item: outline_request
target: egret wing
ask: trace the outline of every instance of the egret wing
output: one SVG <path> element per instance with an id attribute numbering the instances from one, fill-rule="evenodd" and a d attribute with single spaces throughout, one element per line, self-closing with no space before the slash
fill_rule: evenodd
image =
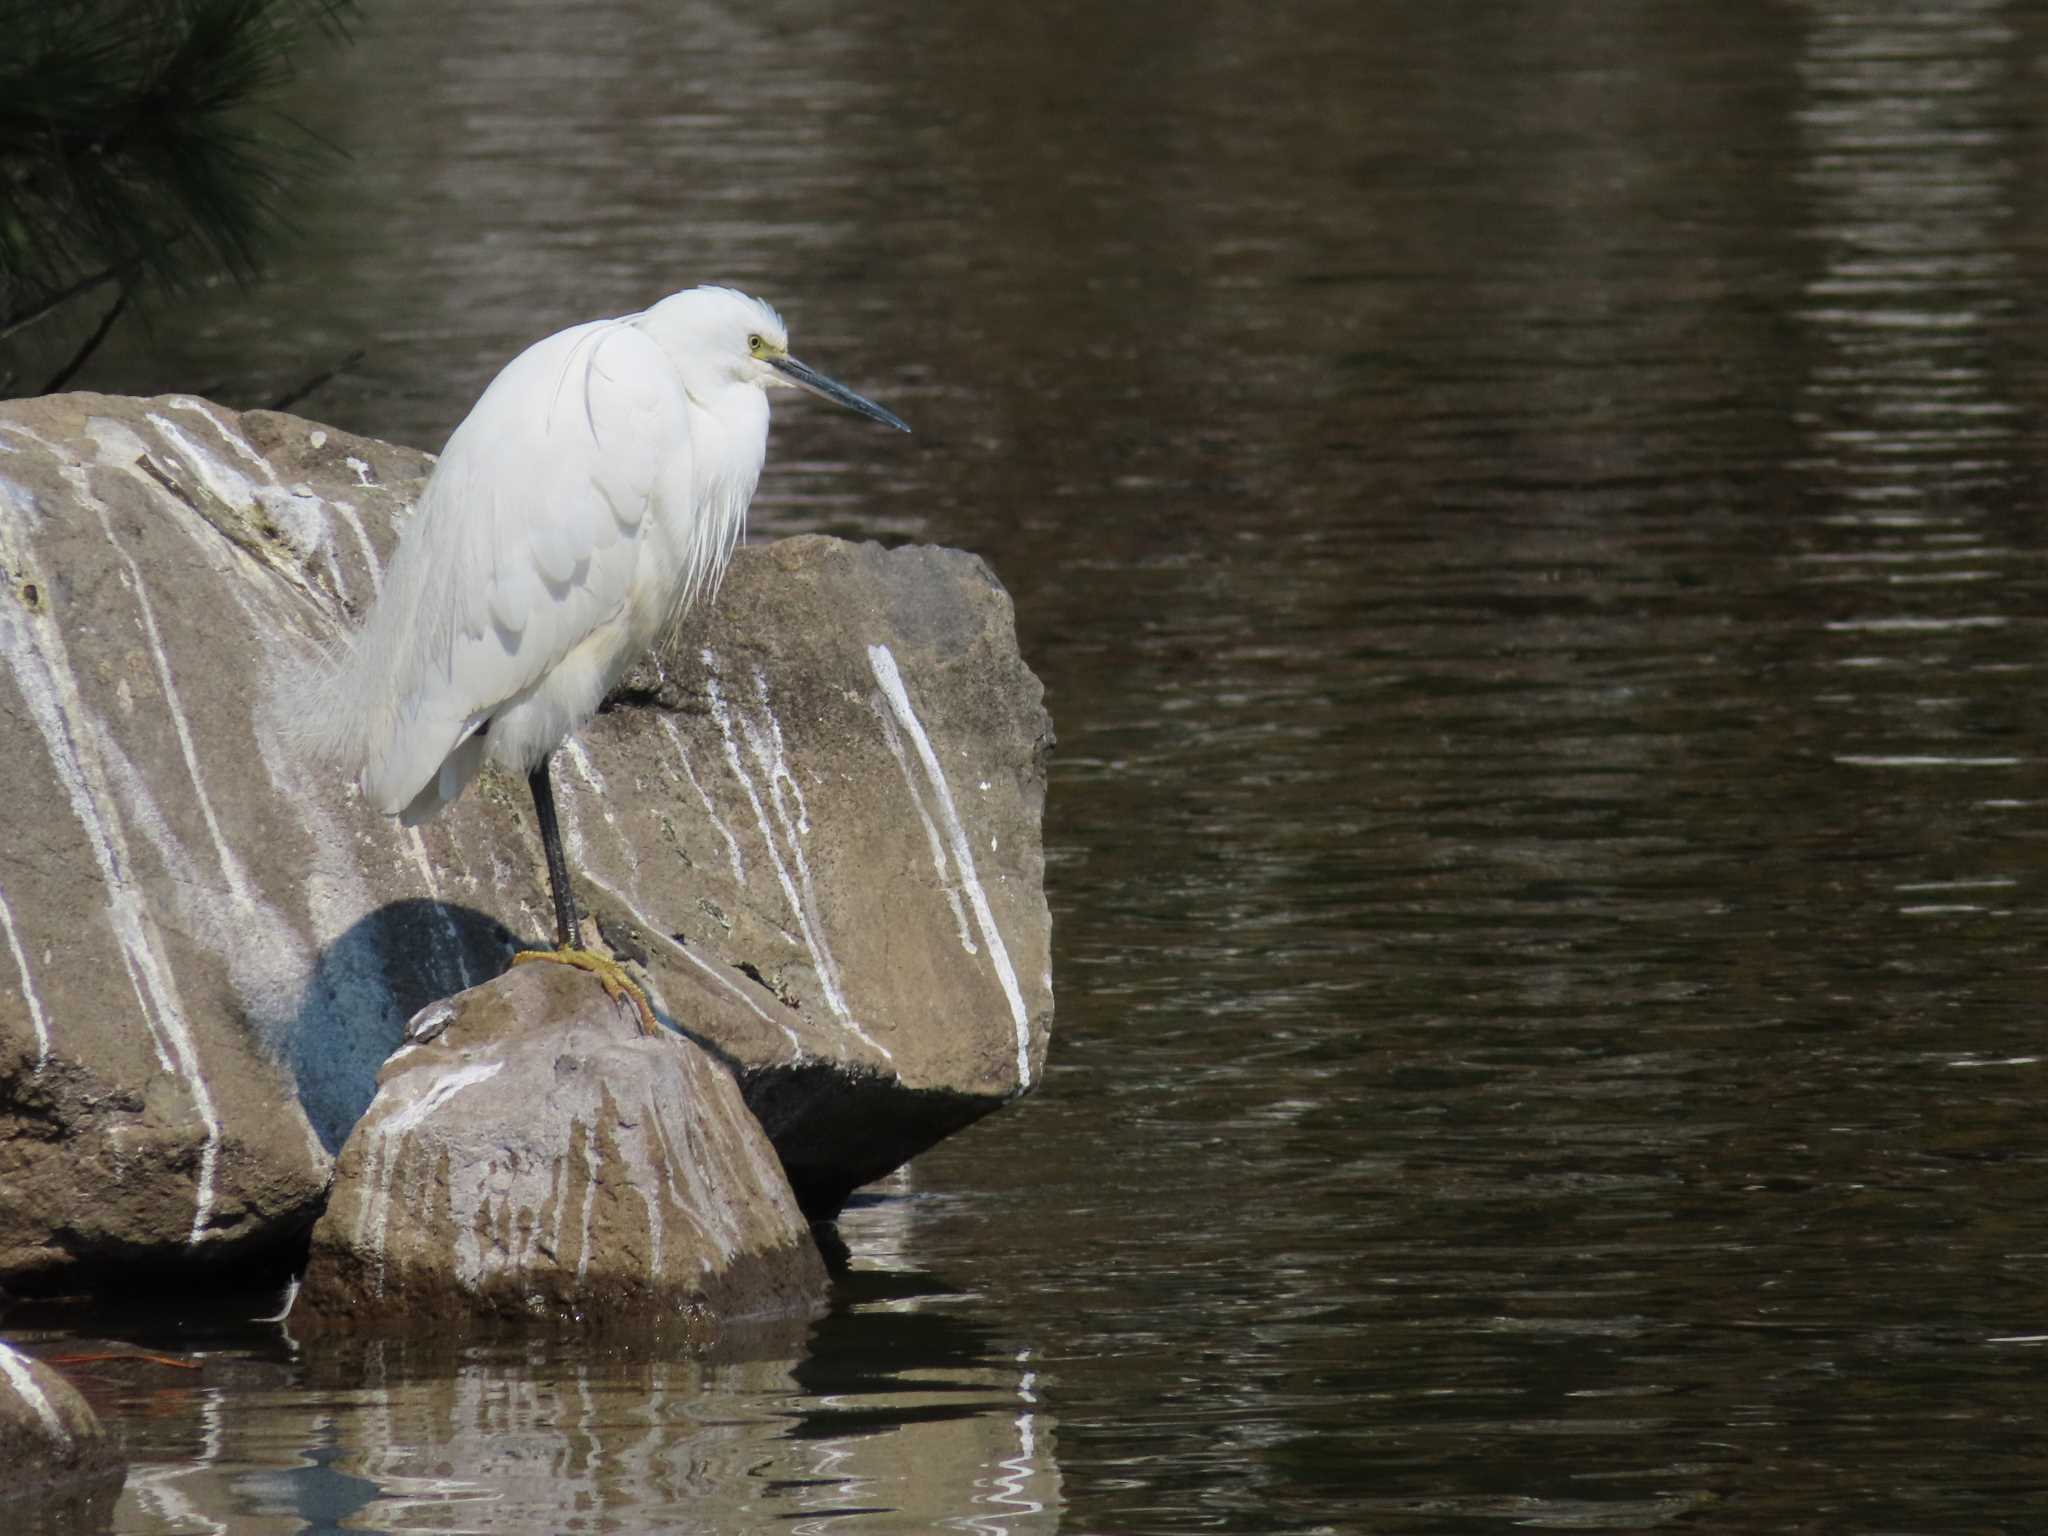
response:
<path id="1" fill-rule="evenodd" d="M 458 793 L 481 760 L 476 751 L 452 755 L 494 713 L 541 686 L 575 651 L 625 625 L 636 581 L 644 578 L 652 498 L 688 462 L 689 422 L 682 390 L 659 347 L 627 321 L 604 321 L 567 330 L 530 347 L 500 373 L 453 435 L 430 480 L 386 586 L 414 588 L 413 643 L 397 647 L 396 707 L 390 750 L 364 770 L 365 792 L 386 810 L 430 813 Z M 599 701 L 591 696 L 564 716 L 563 733 Z M 444 765 L 464 770 L 422 802 Z"/>

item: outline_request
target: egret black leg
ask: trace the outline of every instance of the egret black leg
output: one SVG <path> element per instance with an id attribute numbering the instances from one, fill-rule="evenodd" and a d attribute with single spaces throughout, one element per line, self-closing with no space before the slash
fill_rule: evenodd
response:
<path id="1" fill-rule="evenodd" d="M 544 756 L 528 777 L 547 864 L 556 920 L 558 948 L 569 949 L 578 948 L 578 930 L 568 868 L 562 847 L 549 774 L 549 760 Z"/>
<path id="2" fill-rule="evenodd" d="M 593 974 L 613 1000 L 631 999 L 642 1034 L 657 1037 L 662 1031 L 645 992 L 630 978 L 616 958 L 582 949 L 567 863 L 563 851 L 549 774 L 548 758 L 543 758 L 528 776 L 548 869 L 557 927 L 557 947 L 553 950 L 517 952 L 512 958 L 513 965 L 539 961 L 558 963 Z"/>

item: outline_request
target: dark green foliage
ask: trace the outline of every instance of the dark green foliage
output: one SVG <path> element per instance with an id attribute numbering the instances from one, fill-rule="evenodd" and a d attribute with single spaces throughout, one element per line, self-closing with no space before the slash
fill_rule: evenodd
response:
<path id="1" fill-rule="evenodd" d="M 78 287 L 118 281 L 125 291 L 146 280 L 175 288 L 223 269 L 242 279 L 253 275 L 266 240 L 283 224 L 290 180 L 322 146 L 280 112 L 282 94 L 311 42 L 337 34 L 353 0 L 0 0 L 0 334 Z"/>

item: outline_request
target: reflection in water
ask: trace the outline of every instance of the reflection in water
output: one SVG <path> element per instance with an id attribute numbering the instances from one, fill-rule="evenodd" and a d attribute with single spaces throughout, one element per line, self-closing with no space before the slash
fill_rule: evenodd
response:
<path id="1" fill-rule="evenodd" d="M 131 1471 L 123 1490 L 120 1516 L 123 1528 L 174 1531 L 227 1532 L 226 1509 L 215 1506 L 211 1474 L 221 1461 L 225 1439 L 223 1392 L 207 1386 L 191 1393 L 189 1408 L 197 1442 L 188 1457 L 176 1460 L 153 1459 Z"/>
<path id="2" fill-rule="evenodd" d="M 793 1501 L 810 1514 L 797 1531 L 855 1531 L 870 1523 L 907 1529 L 952 1529 L 1020 1535 L 1057 1530 L 1062 1504 L 1051 1417 L 1038 1398 L 1038 1374 L 1030 1349 L 1009 1357 L 963 1309 L 969 1299 L 913 1267 L 920 1245 L 907 1176 L 898 1174 L 850 1206 L 838 1225 L 852 1252 L 837 1311 L 813 1335 L 809 1354 L 792 1375 L 804 1398 L 790 1403 L 794 1462 L 809 1461 L 805 1489 Z"/>
<path id="3" fill-rule="evenodd" d="M 1822 523 L 1801 558 L 1828 593 L 1832 682 L 1818 703 L 1853 719 L 1836 761 L 1884 779 L 1974 769 L 1967 793 L 1991 815 L 2020 806 L 2027 755 L 2021 746 L 1987 744 L 1981 725 L 2001 683 L 1958 659 L 2002 655 L 1993 634 L 2011 623 L 2007 578 L 2013 555 L 1991 523 L 2000 501 L 2022 482 L 2014 456 L 2023 410 L 2002 391 L 1999 336 L 2023 303 L 2017 257 L 1996 238 L 2011 215 L 2011 180 L 2021 149 L 1995 95 L 2016 37 L 2000 0 L 1936 8 L 1850 7 L 1812 19 L 1800 68 L 1808 103 L 1801 113 L 1805 182 L 1814 200 L 1807 238 L 1823 258 L 1797 315 L 1813 334 L 1806 404 L 1799 414 L 1811 444 L 1796 466 L 1824 495 Z M 2017 882 L 2000 872 L 1957 868 L 1945 861 L 1893 886 L 1903 913 L 1932 919 L 1995 913 Z"/>
<path id="4" fill-rule="evenodd" d="M 803 1358 L 684 1360 L 652 1355 L 625 1345 L 543 1341 L 462 1347 L 312 1338 L 282 1353 L 268 1343 L 231 1343 L 206 1353 L 203 1384 L 169 1399 L 87 1382 L 128 1425 L 136 1463 L 114 1518 L 128 1532 L 468 1531 L 521 1533 L 621 1528 L 719 1533 L 777 1527 L 810 1534 L 863 1529 L 953 1529 L 1007 1536 L 1056 1530 L 1062 1508 L 1051 1426 L 1029 1350 L 1007 1359 L 958 1311 L 964 1298 L 911 1271 L 867 1267 L 903 1247 L 904 1201 L 878 1199 L 851 1213 L 845 1227 L 854 1252 L 846 1305 L 810 1340 Z"/>
<path id="5" fill-rule="evenodd" d="M 2004 0 L 1967 0 L 1944 8 L 1848 7 L 1812 18 L 1799 67 L 1807 103 L 1798 114 L 1803 144 L 1801 179 L 1813 198 L 1807 238 L 1822 258 L 1798 313 L 1817 340 L 1802 423 L 1814 441 L 1807 467 L 1824 475 L 1830 494 L 1881 526 L 1917 528 L 1943 503 L 2009 487 L 2019 407 L 2001 397 L 1995 359 L 1998 328 L 2021 304 L 2017 258 L 1995 238 L 2011 212 L 2011 180 L 2020 151 L 1994 90 L 2008 66 L 2015 33 L 2003 20 Z M 1908 571 L 1905 579 L 1970 579 L 1951 570 Z M 1938 564 L 1958 557 L 1944 546 L 1925 552 Z"/>
<path id="6" fill-rule="evenodd" d="M 1270 6 L 549 5 L 385 6 L 314 114 L 356 150 L 354 179 L 306 214 L 315 255 L 250 303 L 203 306 L 161 338 L 187 386 L 248 366 L 281 380 L 367 339 L 371 361 L 307 407 L 341 425 L 433 444 L 497 362 L 529 338 L 715 272 L 783 301 L 801 341 L 915 420 L 914 452 L 879 461 L 823 411 L 781 406 L 757 528 L 928 538 L 982 551 L 1007 583 L 1061 736 L 1047 813 L 1062 1019 L 1043 1092 L 942 1147 L 848 1225 L 857 1260 L 836 1312 L 805 1344 L 720 1363 L 475 1349 L 437 1363 L 219 1350 L 200 1389 L 114 1394 L 139 1460 L 117 1523 L 124 1530 L 385 1528 L 1327 1530 L 2013 1528 L 2048 1502 L 2040 1464 L 2040 896 L 2048 870 L 2038 618 L 2048 542 L 2039 513 L 2048 354 L 2039 90 L 2048 19 L 2008 0 L 1432 7 L 1314 0 Z"/>

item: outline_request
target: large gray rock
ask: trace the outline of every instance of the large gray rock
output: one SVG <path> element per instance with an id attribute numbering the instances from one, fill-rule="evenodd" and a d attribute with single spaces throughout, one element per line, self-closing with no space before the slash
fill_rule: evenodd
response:
<path id="1" fill-rule="evenodd" d="M 124 1465 L 118 1448 L 81 1394 L 54 1369 L 0 1341 L 0 1524 L 12 1529 L 22 1513 L 17 1505 L 9 1516 L 10 1502 L 16 1499 L 71 1502 L 86 1497 L 110 1495 L 122 1482 Z"/>
<path id="2" fill-rule="evenodd" d="M 429 458 L 283 415 L 232 413 L 197 399 L 66 395 L 0 406 L 0 734 L 16 753 L 0 815 L 0 1285 L 74 1284 L 109 1264 L 205 1266 L 279 1251 L 319 1210 L 335 1153 L 371 1100 L 378 1069 L 420 1007 L 497 975 L 517 946 L 549 937 L 545 874 L 524 785 L 487 775 L 455 808 L 416 832 L 377 816 L 331 774 L 293 759 L 258 702 L 276 660 L 332 641 L 367 603 Z M 1016 654 L 1008 597 L 971 555 L 801 539 L 740 550 L 720 597 L 558 757 L 555 778 L 589 935 L 641 965 L 660 1011 L 734 1071 L 812 1214 L 1030 1085 L 1041 1069 L 1052 1010 L 1039 826 L 1050 732 L 1036 682 Z"/>
<path id="3" fill-rule="evenodd" d="M 379 1093 L 343 1148 L 293 1319 L 375 1326 L 444 1326 L 451 1316 L 586 1324 L 677 1325 L 707 1343 L 721 1318 L 803 1314 L 819 1308 L 828 1288 L 823 1264 L 773 1151 L 730 1075 L 700 1048 L 677 1036 L 643 1037 L 631 1005 L 616 1004 L 582 974 L 555 964 L 530 964 L 424 1011 L 380 1075 Z"/>
<path id="4" fill-rule="evenodd" d="M 630 678 L 556 781 L 574 784 L 565 817 L 584 900 L 612 948 L 643 962 L 681 1026 L 729 1060 L 809 1211 L 830 1215 L 849 1193 L 1029 1087 L 1041 1070 L 1053 1010 L 1040 826 L 1050 729 L 1037 682 L 1017 654 L 1009 599 L 979 560 L 951 551 L 798 538 L 742 552 L 717 603 Z M 643 791 L 627 797 L 605 791 L 626 781 Z"/>

